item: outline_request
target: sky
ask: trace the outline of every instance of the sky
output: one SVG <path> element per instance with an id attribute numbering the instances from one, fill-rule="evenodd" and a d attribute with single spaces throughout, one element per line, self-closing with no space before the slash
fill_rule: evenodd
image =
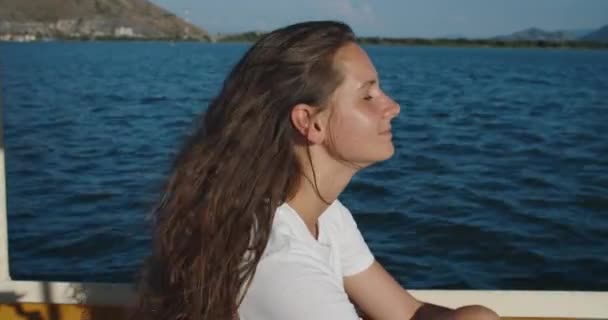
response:
<path id="1" fill-rule="evenodd" d="M 253 31 L 269 31 L 282 26 L 301 21 L 326 19 L 339 20 L 349 23 L 358 36 L 413 37 L 442 37 L 449 36 L 486 37 L 508 34 L 531 27 L 537 27 L 548 31 L 578 29 L 595 29 L 608 24 L 608 0 L 249 0 L 222 0 L 218 1 L 204 0 L 150 0 L 156 4 L 167 9 L 214 34 Z"/>

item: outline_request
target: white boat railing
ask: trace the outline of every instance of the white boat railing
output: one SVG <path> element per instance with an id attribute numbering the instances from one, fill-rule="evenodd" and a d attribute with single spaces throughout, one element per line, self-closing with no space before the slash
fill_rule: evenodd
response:
<path id="1" fill-rule="evenodd" d="M 413 295 L 420 300 L 455 308 L 463 305 L 480 304 L 489 307 L 504 317 L 547 318 L 602 319 L 608 319 L 608 292 L 553 291 L 514 291 L 498 290 L 494 291 L 478 290 L 409 290 Z M 5 298 L 0 303 L 42 303 L 65 304 L 79 304 L 101 306 L 113 305 L 124 306 L 130 305 L 134 298 L 133 286 L 126 284 L 52 282 L 30 281 L 9 281 L 0 282 L 0 299 Z"/>
<path id="2" fill-rule="evenodd" d="M 8 230 L 6 210 L 6 190 L 5 167 L 4 144 L 4 131 L 3 104 L 2 89 L 1 69 L 0 72 L 0 281 L 10 280 L 8 257 Z"/>

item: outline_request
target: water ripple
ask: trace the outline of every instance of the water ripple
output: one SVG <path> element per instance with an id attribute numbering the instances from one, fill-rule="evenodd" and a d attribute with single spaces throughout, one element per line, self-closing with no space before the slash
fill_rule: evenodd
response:
<path id="1" fill-rule="evenodd" d="M 341 198 L 351 210 L 377 258 L 405 285 L 412 288 L 435 288 L 608 290 L 608 138 L 606 134 L 608 90 L 607 55 L 606 51 L 397 47 L 367 47 L 378 69 L 383 87 L 402 107 L 400 117 L 393 122 L 396 156 L 357 174 Z M 0 43 L 3 92 L 11 270 L 13 278 L 102 281 L 129 281 L 149 247 L 145 216 L 150 212 L 173 153 L 199 113 L 219 91 L 225 74 L 247 48 L 243 45 L 227 45 L 101 42 L 97 43 Z"/>

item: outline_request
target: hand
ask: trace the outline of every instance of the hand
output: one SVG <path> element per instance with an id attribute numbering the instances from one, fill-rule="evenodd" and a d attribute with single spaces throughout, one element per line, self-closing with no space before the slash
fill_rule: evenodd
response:
<path id="1" fill-rule="evenodd" d="M 444 307 L 428 303 L 424 303 L 415 313 L 411 320 L 499 320 L 500 318 L 495 312 L 488 308 L 483 306 L 477 305 L 464 306 L 454 310 Z"/>
<path id="2" fill-rule="evenodd" d="M 478 305 L 471 305 L 469 306 L 464 306 L 449 312 L 446 315 L 446 320 L 483 320 L 499 320 L 500 316 L 490 309 L 486 307 Z"/>

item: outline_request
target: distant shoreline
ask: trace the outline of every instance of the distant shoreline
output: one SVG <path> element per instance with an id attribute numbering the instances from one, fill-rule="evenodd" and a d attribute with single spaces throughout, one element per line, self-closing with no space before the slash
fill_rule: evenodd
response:
<path id="1" fill-rule="evenodd" d="M 465 47 L 484 47 L 507 48 L 560 48 L 583 49 L 608 49 L 608 43 L 575 40 L 565 41 L 555 41 L 539 40 L 535 41 L 525 40 L 478 39 L 467 39 L 463 38 L 453 39 L 438 38 L 434 39 L 426 38 L 400 38 L 378 37 L 358 37 L 359 43 L 363 44 L 380 45 L 403 46 L 432 46 Z M 265 33 L 255 32 L 247 32 L 245 33 L 221 36 L 216 38 L 216 42 L 223 43 L 237 42 L 238 43 L 251 43 L 256 41 Z"/>
<path id="2" fill-rule="evenodd" d="M 585 41 L 552 41 L 540 40 L 536 41 L 522 40 L 476 39 L 453 39 L 405 38 L 364 37 L 358 37 L 358 43 L 365 45 L 411 46 L 463 47 L 517 48 L 545 48 L 549 49 L 553 48 L 576 49 L 597 49 L 604 50 L 608 49 L 608 43 Z M 136 42 L 153 42 L 157 41 L 168 42 L 178 42 L 207 43 L 211 44 L 218 43 L 253 43 L 264 35 L 260 33 L 249 32 L 242 34 L 219 36 L 215 37 L 210 41 L 205 41 L 194 39 L 172 38 L 120 37 L 70 37 L 33 39 L 11 40 L 0 39 L 0 42 L 51 42 L 56 41 L 81 42 L 102 41 L 106 42 L 113 41 Z"/>
<path id="3" fill-rule="evenodd" d="M 583 49 L 608 49 L 608 43 L 604 43 L 584 41 L 553 41 L 539 40 L 535 41 L 525 40 L 510 40 L 488 39 L 436 39 L 414 38 L 391 38 L 369 37 L 360 37 L 359 42 L 363 44 L 398 45 L 421 46 L 438 46 L 461 47 L 484 47 L 507 48 L 560 48 Z"/>

